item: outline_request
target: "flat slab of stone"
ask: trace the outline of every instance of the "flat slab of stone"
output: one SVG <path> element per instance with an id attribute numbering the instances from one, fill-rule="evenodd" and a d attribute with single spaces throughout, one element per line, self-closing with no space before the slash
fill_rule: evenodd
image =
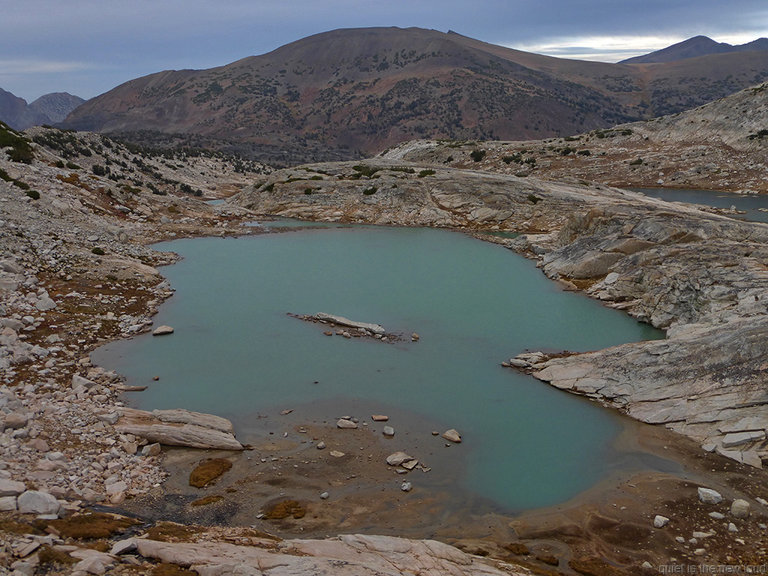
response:
<path id="1" fill-rule="evenodd" d="M 0 498 L 0 512 L 6 512 L 10 511 L 12 512 L 17 510 L 17 498 L 14 496 L 5 496 Z"/>
<path id="2" fill-rule="evenodd" d="M 122 408 L 120 418 L 114 426 L 115 430 L 123 434 L 131 434 L 147 439 L 150 443 L 206 449 L 243 450 L 243 445 L 228 431 L 232 429 L 231 421 L 207 414 L 185 411 L 172 411 L 179 417 L 175 420 L 163 420 L 152 412 L 126 408 Z"/>
<path id="3" fill-rule="evenodd" d="M 451 429 L 446 431 L 442 434 L 442 438 L 454 443 L 461 443 L 462 439 L 458 431 L 454 429 Z"/>
<path id="4" fill-rule="evenodd" d="M 414 458 L 404 452 L 400 451 L 392 454 L 388 456 L 386 460 L 388 465 L 393 466 L 399 466 L 408 461 L 414 460 Z"/>
<path id="5" fill-rule="evenodd" d="M 321 312 L 315 315 L 315 319 L 326 321 L 335 324 L 363 330 L 366 330 L 375 334 L 385 334 L 385 330 L 381 325 L 350 320 L 346 317 L 334 315 Z"/>
<path id="6" fill-rule="evenodd" d="M 722 446 L 726 448 L 763 440 L 766 438 L 766 434 L 764 430 L 754 431 L 738 432 L 726 434 L 722 441 Z"/>
<path id="7" fill-rule="evenodd" d="M 359 425 L 351 420 L 342 418 L 337 421 L 337 427 L 341 429 L 357 429 Z"/>
<path id="8" fill-rule="evenodd" d="M 153 336 L 157 336 L 168 335 L 174 333 L 174 328 L 170 326 L 164 325 L 162 325 L 158 327 L 153 331 Z"/>
<path id="9" fill-rule="evenodd" d="M 8 479 L 0 479 L 0 497 L 17 496 L 22 493 L 26 490 L 26 485 L 22 482 L 15 481 Z"/>
<path id="10" fill-rule="evenodd" d="M 168 409 L 164 410 L 153 410 L 152 414 L 163 422 L 170 423 L 192 424 L 233 434 L 234 430 L 232 423 L 228 419 L 214 415 L 205 413 L 194 412 L 183 409 Z"/>
<path id="11" fill-rule="evenodd" d="M 452 546 L 432 540 L 411 540 L 387 536 L 343 535 L 323 540 L 284 540 L 277 548 L 271 540 L 255 541 L 252 545 L 242 546 L 230 543 L 179 543 L 163 542 L 146 539 L 133 539 L 141 556 L 169 563 L 180 564 L 202 574 L 231 574 L 234 566 L 239 574 L 311 574 L 319 576 L 396 576 L 402 574 L 419 574 L 423 576 L 519 576 L 530 574 L 528 570 L 507 565 L 498 568 L 493 561 L 470 555 Z"/>

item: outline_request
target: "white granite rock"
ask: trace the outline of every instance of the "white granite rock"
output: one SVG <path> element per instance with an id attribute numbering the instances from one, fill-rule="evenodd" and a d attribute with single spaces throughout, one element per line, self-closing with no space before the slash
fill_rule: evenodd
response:
<path id="1" fill-rule="evenodd" d="M 15 497 L 22 493 L 26 490 L 26 485 L 22 482 L 15 481 L 8 479 L 4 479 L 0 478 L 0 497 L 11 496 Z"/>
<path id="2" fill-rule="evenodd" d="M 25 492 L 18 496 L 17 500 L 17 504 L 19 512 L 25 514 L 36 514 L 40 515 L 51 514 L 58 514 L 61 506 L 57 499 L 49 493 L 31 490 Z"/>
<path id="3" fill-rule="evenodd" d="M 750 514 L 750 504 L 745 500 L 741 499 L 737 499 L 733 501 L 730 509 L 730 513 L 733 517 L 741 519 L 747 518 Z"/>
<path id="4" fill-rule="evenodd" d="M 453 429 L 449 429 L 442 434 L 442 437 L 447 440 L 454 443 L 461 443 L 462 440 L 460 435 L 457 430 Z"/>
<path id="5" fill-rule="evenodd" d="M 722 502 L 723 498 L 721 494 L 715 490 L 702 487 L 698 487 L 698 495 L 699 499 L 702 503 L 709 504 L 717 504 Z"/>

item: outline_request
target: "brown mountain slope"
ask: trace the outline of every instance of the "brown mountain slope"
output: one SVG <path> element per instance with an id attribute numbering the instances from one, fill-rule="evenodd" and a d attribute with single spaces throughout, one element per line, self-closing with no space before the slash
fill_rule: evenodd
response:
<path id="1" fill-rule="evenodd" d="M 434 141 L 414 141 L 392 148 L 383 155 L 384 159 L 471 168 L 524 176 L 532 175 L 553 180 L 578 179 L 625 187 L 650 187 L 659 186 L 768 193 L 768 82 L 688 111 L 647 121 L 622 125 L 606 130 L 598 130 L 571 137 L 533 141 L 450 143 Z"/>
<path id="2" fill-rule="evenodd" d="M 419 29 L 373 28 L 329 31 L 298 41 L 261 56 L 249 57 L 223 67 L 199 71 L 167 71 L 133 80 L 80 106 L 66 121 L 64 127 L 121 134 L 144 143 L 165 144 L 189 141 L 278 162 L 349 158 L 372 153 L 402 141 L 422 137 L 460 139 L 520 139 L 572 134 L 650 116 L 658 110 L 683 109 L 754 83 L 755 76 L 768 77 L 768 56 L 761 61 L 717 60 L 731 54 L 691 60 L 687 67 L 679 63 L 643 65 L 604 64 L 557 59 L 494 46 L 456 34 Z"/>

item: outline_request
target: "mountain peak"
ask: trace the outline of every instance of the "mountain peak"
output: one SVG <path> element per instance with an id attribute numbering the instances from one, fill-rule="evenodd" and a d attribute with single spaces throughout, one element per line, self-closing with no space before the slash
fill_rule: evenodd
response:
<path id="1" fill-rule="evenodd" d="M 86 100 L 67 93 L 53 93 L 42 96 L 30 104 L 23 99 L 16 96 L 11 93 L 0 88 L 0 119 L 11 127 L 17 130 L 23 130 L 35 125 L 50 124 L 61 122 L 71 112 Z"/>
<path id="2" fill-rule="evenodd" d="M 762 38 L 746 44 L 736 46 L 726 43 L 719 43 L 707 36 L 699 35 L 654 52 L 622 61 L 622 64 L 656 63 L 669 62 L 709 55 L 754 50 L 768 50 L 768 40 Z"/>

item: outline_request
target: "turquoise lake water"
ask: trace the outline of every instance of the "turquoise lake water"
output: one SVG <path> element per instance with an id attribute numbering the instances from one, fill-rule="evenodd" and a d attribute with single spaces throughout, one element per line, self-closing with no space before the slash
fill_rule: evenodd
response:
<path id="1" fill-rule="evenodd" d="M 675 201 L 727 209 L 733 207 L 746 212 L 742 214 L 734 214 L 732 218 L 768 223 L 768 212 L 764 211 L 768 208 L 768 195 L 750 195 L 703 190 L 689 189 L 649 188 L 651 189 L 634 188 L 634 190 L 649 196 L 667 201 Z"/>
<path id="2" fill-rule="evenodd" d="M 418 431 L 419 418 L 433 426 L 458 429 L 463 437 L 460 469 L 452 470 L 458 486 L 487 497 L 506 510 L 515 511 L 559 503 L 592 486 L 622 464 L 623 457 L 611 446 L 622 425 L 617 415 L 586 400 L 556 390 L 528 376 L 500 366 L 501 362 L 527 349 L 583 351 L 660 336 L 659 332 L 581 295 L 562 291 L 530 262 L 507 249 L 450 231 L 369 227 L 329 227 L 235 238 L 184 239 L 158 246 L 184 256 L 178 264 L 162 269 L 177 293 L 161 307 L 154 323 L 174 326 L 174 335 L 160 338 L 145 335 L 105 346 L 93 355 L 98 363 L 126 375 L 129 385 L 148 384 L 150 389 L 130 398 L 140 409 L 179 408 L 215 413 L 233 419 L 241 442 L 258 433 L 256 414 L 277 414 L 284 408 L 314 406 L 329 423 L 346 414 L 366 419 L 374 410 L 389 414 L 394 428 Z M 388 332 L 419 333 L 420 342 L 383 343 L 378 341 L 324 336 L 322 327 L 290 317 L 286 313 L 311 314 L 326 312 L 384 325 Z M 371 413 L 351 412 L 362 405 Z"/>

